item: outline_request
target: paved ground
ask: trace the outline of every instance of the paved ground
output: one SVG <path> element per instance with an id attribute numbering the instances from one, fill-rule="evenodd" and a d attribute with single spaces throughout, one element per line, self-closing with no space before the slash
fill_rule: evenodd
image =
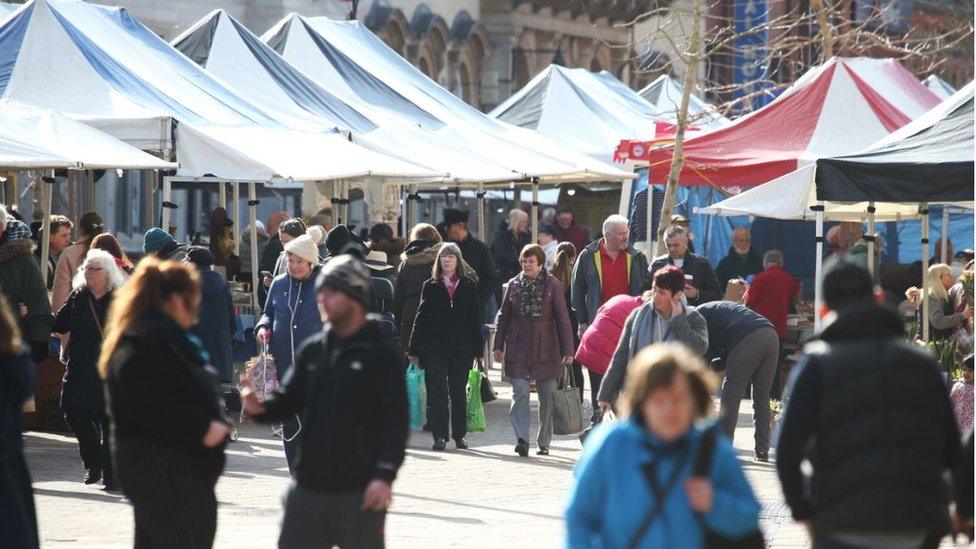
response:
<path id="1" fill-rule="evenodd" d="M 513 453 L 512 431 L 506 416 L 511 394 L 508 384 L 496 383 L 500 399 L 486 406 L 489 425 L 487 433 L 469 435 L 470 451 L 431 452 L 429 433 L 413 433 L 408 456 L 395 487 L 394 505 L 387 524 L 389 547 L 558 547 L 563 539 L 562 507 L 580 445 L 574 437 L 555 437 L 550 457 L 540 457 L 520 458 Z M 43 547 L 99 548 L 132 546 L 132 513 L 123 498 L 81 484 L 82 471 L 75 442 L 69 434 L 27 433 L 27 458 L 32 468 Z M 220 505 L 216 547 L 263 548 L 274 547 L 281 515 L 280 499 L 289 482 L 280 441 L 271 437 L 268 428 L 248 425 L 243 428 L 240 441 L 229 446 L 227 469 L 217 486 Z M 775 476 L 774 466 L 752 462 L 751 406 L 744 401 L 735 443 L 750 482 L 764 506 L 761 524 L 773 547 L 807 547 L 806 534 L 789 519 Z"/>

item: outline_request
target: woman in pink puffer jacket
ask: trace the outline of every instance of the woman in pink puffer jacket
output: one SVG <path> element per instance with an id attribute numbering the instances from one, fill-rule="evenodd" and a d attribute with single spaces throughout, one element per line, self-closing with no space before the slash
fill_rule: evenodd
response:
<path id="1" fill-rule="evenodd" d="M 593 321 L 584 333 L 574 359 L 588 370 L 591 390 L 591 398 L 594 410 L 597 410 L 596 398 L 603 377 L 609 367 L 613 355 L 616 349 L 626 320 L 630 313 L 645 303 L 647 292 L 641 296 L 617 295 L 610 299 L 599 308 Z"/>

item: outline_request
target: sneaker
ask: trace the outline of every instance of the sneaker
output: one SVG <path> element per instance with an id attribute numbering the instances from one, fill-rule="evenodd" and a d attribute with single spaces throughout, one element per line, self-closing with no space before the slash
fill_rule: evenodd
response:
<path id="1" fill-rule="evenodd" d="M 436 439 L 433 445 L 432 449 L 435 451 L 443 451 L 446 449 L 447 441 L 446 439 Z"/>
<path id="2" fill-rule="evenodd" d="M 548 447 L 539 447 L 536 453 L 541 456 L 547 456 L 549 455 L 549 451 Z"/>
<path id="3" fill-rule="evenodd" d="M 89 485 L 94 484 L 98 482 L 102 479 L 102 470 L 91 469 L 86 471 L 84 478 L 84 484 Z"/>
<path id="4" fill-rule="evenodd" d="M 517 444 L 514 451 L 521 457 L 527 457 L 529 452 L 529 443 L 523 439 L 518 439 Z"/>
<path id="5" fill-rule="evenodd" d="M 463 437 L 461 438 L 455 439 L 456 448 L 464 450 L 469 448 L 468 444 L 464 438 Z"/>
<path id="6" fill-rule="evenodd" d="M 768 463 L 769 461 L 769 457 L 768 452 L 756 452 L 755 459 L 755 461 L 760 462 Z"/>

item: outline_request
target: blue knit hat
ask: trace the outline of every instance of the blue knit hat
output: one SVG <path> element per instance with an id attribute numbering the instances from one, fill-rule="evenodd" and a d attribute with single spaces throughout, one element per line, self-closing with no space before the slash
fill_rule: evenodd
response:
<path id="1" fill-rule="evenodd" d="M 31 239 L 31 232 L 29 226 L 23 222 L 12 218 L 8 218 L 7 221 L 6 229 L 0 239 L 0 243 L 5 243 L 13 240 L 22 239 Z"/>
<path id="2" fill-rule="evenodd" d="M 172 236 L 160 228 L 155 227 L 148 230 L 144 236 L 144 244 L 143 249 L 146 254 L 154 254 L 169 244 L 175 242 Z"/>

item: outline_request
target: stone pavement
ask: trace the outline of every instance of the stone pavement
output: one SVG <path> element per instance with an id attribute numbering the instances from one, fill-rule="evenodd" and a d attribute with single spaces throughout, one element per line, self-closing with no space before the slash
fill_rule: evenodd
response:
<path id="1" fill-rule="evenodd" d="M 535 456 L 534 440 L 530 459 L 521 458 L 513 453 L 514 439 L 506 415 L 511 395 L 510 386 L 496 381 L 499 399 L 487 405 L 488 431 L 467 436 L 472 449 L 465 451 L 432 452 L 429 433 L 412 433 L 406 462 L 394 487 L 394 501 L 386 529 L 389 548 L 412 547 L 559 547 L 563 538 L 562 508 L 580 446 L 576 437 L 555 437 L 548 458 Z M 132 546 L 132 512 L 122 497 L 81 484 L 82 470 L 76 444 L 70 434 L 30 433 L 26 435 L 28 461 L 32 470 L 43 547 L 99 548 Z M 272 437 L 266 426 L 245 425 L 239 441 L 228 446 L 227 468 L 217 487 L 220 504 L 216 547 L 251 548 L 275 547 L 281 515 L 281 497 L 289 483 L 280 440 Z M 804 547 L 808 545 L 804 530 L 793 523 L 783 502 L 773 465 L 752 462 L 751 404 L 744 400 L 734 443 L 749 479 L 763 506 L 762 526 L 773 547 Z"/>

